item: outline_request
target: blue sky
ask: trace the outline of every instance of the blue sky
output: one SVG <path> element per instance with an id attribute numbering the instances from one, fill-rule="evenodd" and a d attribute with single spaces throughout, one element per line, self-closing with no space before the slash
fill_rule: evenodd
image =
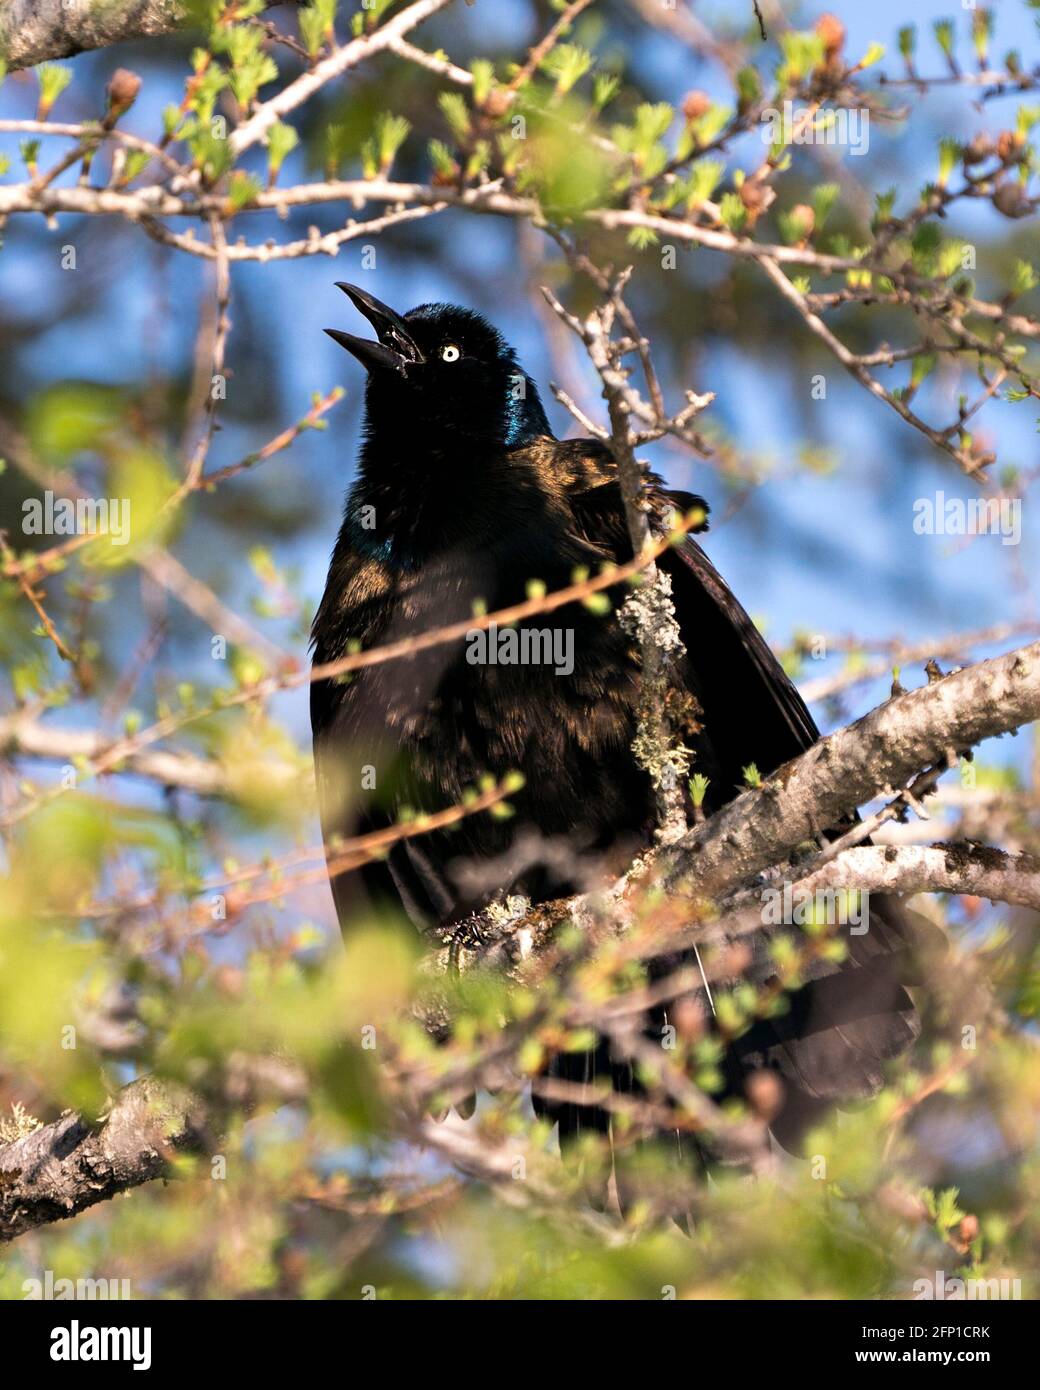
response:
<path id="1" fill-rule="evenodd" d="M 808 382 L 794 382 L 781 370 L 790 345 L 781 339 L 753 360 L 725 347 L 697 360 L 697 380 L 664 379 L 673 401 L 686 384 L 718 393 L 713 411 L 747 455 L 769 457 L 777 473 L 737 515 L 713 528 L 709 550 L 744 603 L 779 641 L 796 629 L 875 636 L 899 632 L 910 638 L 979 626 L 1031 613 L 1036 576 L 1036 523 L 1027 497 L 1021 546 L 1002 546 L 998 537 L 979 537 L 966 550 L 942 536 L 916 536 L 912 529 L 914 500 L 939 490 L 970 497 L 974 490 L 951 463 L 848 379 L 836 363 L 827 365 L 828 399 L 811 402 Z M 558 433 L 575 432 L 545 387 L 553 374 L 544 329 L 510 223 L 453 213 L 435 219 L 440 255 L 423 266 L 410 251 L 407 226 L 377 241 L 377 269 L 361 269 L 361 241 L 349 243 L 339 256 L 235 267 L 229 362 L 241 382 L 251 369 L 250 341 L 266 344 L 274 373 L 246 384 L 270 400 L 273 418 L 251 426 L 230 416 L 210 455 L 213 467 L 232 461 L 304 412 L 310 393 L 341 382 L 349 392 L 326 433 L 309 435 L 239 487 L 260 486 L 273 503 L 310 504 L 312 523 L 271 544 L 277 559 L 299 567 L 310 598 L 319 596 L 343 494 L 351 479 L 363 384 L 361 368 L 321 332 L 326 325 L 357 329 L 356 315 L 332 282 L 353 279 L 401 310 L 430 298 L 467 303 L 487 313 L 516 346 L 527 369 L 539 383 Z M 24 352 L 13 388 L 65 376 L 129 384 L 149 362 L 158 373 L 182 370 L 189 358 L 205 266 L 157 249 L 140 234 L 127 233 L 114 243 L 96 226 L 81 240 L 78 273 L 106 277 L 100 309 L 54 327 Z M 980 117 L 960 91 L 926 97 L 924 119 L 891 131 L 874 126 L 861 177 L 874 188 L 909 158 L 922 182 L 934 172 L 935 141 L 943 131 L 966 135 L 1015 107 L 1014 97 L 990 104 Z M 69 223 L 50 229 L 40 221 L 10 227 L 0 272 L 4 300 L 18 316 L 44 315 L 62 304 L 70 283 L 57 262 Z M 879 39 L 889 50 L 883 66 L 896 73 L 895 30 L 908 19 L 904 6 L 882 0 L 871 5 L 834 3 L 849 32 L 848 51 L 857 54 Z M 1004 461 L 1028 467 L 1038 462 L 1035 411 L 997 402 L 985 416 Z M 638 56 L 675 101 L 691 86 L 711 84 L 668 35 L 650 32 Z M 452 11 L 488 39 L 500 28 L 519 49 L 535 38 L 527 6 L 510 2 Z M 209 573 L 224 571 L 244 606 L 254 581 L 236 554 L 214 554 L 204 526 L 185 534 L 182 553 Z M 675 483 L 693 487 L 723 512 L 726 493 L 713 469 L 658 446 L 647 454 Z M 126 127 L 152 134 L 158 113 L 179 89 L 169 70 L 141 66 L 147 86 Z M 998 3 L 996 54 L 1016 45 L 1035 62 L 1040 42 L 1024 4 Z M 91 113 L 89 100 L 119 55 L 76 60 L 77 79 L 57 113 L 68 120 Z M 966 27 L 968 7 L 920 0 L 911 16 L 922 32 L 921 71 L 940 72 L 942 62 L 927 32 L 933 19 L 951 14 Z M 976 206 L 952 220 L 950 230 L 981 243 L 1010 229 L 992 210 Z M 790 461 L 804 443 L 832 450 L 839 467 L 827 477 L 790 469 Z M 10 79 L 0 93 L 0 115 L 31 114 L 32 85 Z M 297 694 L 282 701 L 282 711 L 302 741 L 306 736 L 306 696 Z M 941 386 L 921 397 L 925 413 L 948 420 L 953 404 Z M 884 686 L 855 691 L 848 709 L 859 713 L 884 692 Z M 281 237 L 299 236 L 309 220 L 305 213 L 271 230 Z M 744 14 L 743 4 L 698 6 L 700 16 Z M 1020 757 L 1021 740 L 993 748 L 995 758 Z M 637 275 L 631 297 L 638 310 L 641 290 Z M 689 323 L 690 341 L 698 343 L 698 324 Z M 792 340 L 806 330 L 792 320 Z M 555 255 L 548 243 L 534 254 Z M 447 23 L 437 37 L 450 43 Z M 597 408 L 593 387 L 584 400 Z"/>

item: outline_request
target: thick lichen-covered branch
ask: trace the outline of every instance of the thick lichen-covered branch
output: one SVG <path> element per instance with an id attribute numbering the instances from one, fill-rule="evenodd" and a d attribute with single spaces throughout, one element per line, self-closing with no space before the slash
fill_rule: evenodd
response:
<path id="1" fill-rule="evenodd" d="M 53 1123 L 35 1128 L 13 1142 L 0 1145 L 0 1241 L 9 1241 L 33 1228 L 78 1214 L 87 1208 L 162 1175 L 175 1153 L 199 1146 L 201 1133 L 197 1100 L 177 1088 L 145 1078 L 121 1091 L 107 1115 L 95 1125 L 70 1111 Z"/>
<path id="2" fill-rule="evenodd" d="M 820 840 L 822 829 L 880 795 L 895 796 L 928 769 L 955 762 L 955 753 L 1040 719 L 1040 642 L 968 667 L 893 698 L 854 723 L 830 735 L 688 832 L 679 842 L 646 856 L 609 891 L 546 903 L 505 923 L 468 924 L 469 944 L 460 962 L 452 943 L 440 949 L 436 968 L 494 962 L 516 968 L 548 948 L 561 924 L 611 921 L 614 930 L 624 930 L 633 918 L 636 898 L 651 884 L 671 895 L 712 902 L 721 913 L 759 873 L 784 863 L 796 849 Z M 1035 863 L 998 852 L 944 846 L 927 852 L 855 845 L 817 868 L 810 859 L 795 874 L 801 885 L 905 892 L 932 891 L 958 892 L 1036 906 L 1038 878 Z"/>
<path id="3" fill-rule="evenodd" d="M 1040 643 L 1033 643 L 1008 654 L 968 667 L 887 701 L 856 722 L 820 740 L 805 754 L 783 766 L 761 786 L 747 791 L 687 835 L 660 866 L 665 886 L 695 884 L 699 892 L 712 894 L 766 868 L 858 806 L 904 784 L 923 769 L 991 737 L 1013 731 L 1040 718 Z"/>
<path id="4" fill-rule="evenodd" d="M 138 38 L 168 34 L 185 22 L 186 7 L 181 0 L 113 0 L 71 4 L 66 0 L 8 0 L 0 24 L 0 49 L 10 70 L 29 68 L 47 60 L 58 59 Z"/>

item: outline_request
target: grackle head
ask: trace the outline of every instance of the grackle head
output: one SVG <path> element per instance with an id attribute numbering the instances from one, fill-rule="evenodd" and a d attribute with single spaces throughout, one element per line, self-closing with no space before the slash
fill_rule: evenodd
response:
<path id="1" fill-rule="evenodd" d="M 402 316 L 354 285 L 336 282 L 376 331 L 375 341 L 332 329 L 324 330 L 364 365 L 369 373 L 366 391 L 366 427 L 370 436 L 378 432 L 399 435 L 403 430 L 437 444 L 458 435 L 506 448 L 523 446 L 538 436 L 553 436 L 534 383 L 526 376 L 511 347 L 482 315 L 463 307 L 437 303 L 420 305 Z"/>

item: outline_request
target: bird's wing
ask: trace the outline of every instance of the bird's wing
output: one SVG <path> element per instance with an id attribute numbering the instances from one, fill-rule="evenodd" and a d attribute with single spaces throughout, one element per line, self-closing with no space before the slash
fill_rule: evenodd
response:
<path id="1" fill-rule="evenodd" d="M 807 972 L 807 983 L 793 995 L 787 1016 L 759 1021 L 727 1050 L 725 1072 L 729 1091 L 740 1096 L 747 1071 L 765 1068 L 778 1072 L 785 1081 L 785 1103 L 772 1128 L 791 1147 L 831 1103 L 873 1093 L 882 1083 L 884 1061 L 899 1054 L 920 1032 L 917 1017 L 903 984 L 913 982 L 916 968 L 915 925 L 896 898 L 871 895 L 868 933 L 848 938 L 849 954 L 843 963 L 816 961 Z M 671 579 L 675 612 L 689 660 L 687 671 L 703 713 L 706 762 L 716 783 L 705 803 L 710 812 L 737 795 L 744 785 L 744 769 L 753 762 L 764 776 L 814 745 L 820 734 L 807 706 L 752 620 L 692 535 L 662 554 L 657 564 Z M 631 552 L 616 482 L 589 489 L 573 505 L 578 526 L 600 540 L 609 533 L 621 559 Z M 752 962 L 745 977 L 759 986 L 776 973 L 769 948 L 772 935 L 792 929 L 764 927 L 751 938 Z M 685 512 L 702 501 L 689 494 L 654 492 L 654 530 L 665 532 L 672 509 Z M 854 814 L 829 831 L 833 836 L 855 821 Z"/>
<path id="2" fill-rule="evenodd" d="M 844 935 L 849 955 L 840 965 L 818 960 L 807 971 L 807 983 L 791 997 L 789 1011 L 780 1018 L 760 1020 L 730 1049 L 728 1063 L 735 1088 L 746 1071 L 765 1068 L 779 1072 L 786 1082 L 784 1107 L 772 1126 L 779 1139 L 793 1147 L 831 1103 L 874 1094 L 883 1082 L 883 1062 L 900 1054 L 919 1033 L 919 1021 L 903 985 L 916 982 L 924 928 L 894 897 L 878 894 L 867 897 L 867 932 Z M 709 669 L 697 689 L 716 762 L 723 766 L 730 796 L 742 789 L 742 768 L 753 761 L 764 776 L 815 744 L 820 734 L 807 706 L 762 635 L 696 541 L 691 537 L 661 556 L 661 568 L 670 575 L 682 638 L 697 670 Z M 773 936 L 791 929 L 763 927 L 751 941 L 752 961 L 745 977 L 760 987 L 776 974 L 769 947 Z M 860 819 L 854 811 L 824 832 L 832 839 Z"/>
<path id="3" fill-rule="evenodd" d="M 663 553 L 658 565 L 671 578 L 675 606 L 683 642 L 697 670 L 703 673 L 698 693 L 717 758 L 722 755 L 729 775 L 727 788 L 740 788 L 744 767 L 753 762 L 764 775 L 813 745 L 820 733 L 806 705 L 763 636 L 694 538 L 687 537 L 680 545 Z"/>
<path id="4" fill-rule="evenodd" d="M 341 929 L 387 902 L 394 902 L 397 889 L 386 858 L 373 860 L 352 871 L 334 872 L 339 843 L 389 827 L 392 816 L 371 797 L 362 797 L 359 770 L 367 765 L 378 767 L 380 726 L 377 709 L 366 700 L 364 687 L 355 682 L 348 685 L 324 678 L 311 682 L 310 705 L 318 809 L 330 876 L 330 885 Z M 319 641 L 314 649 L 316 666 L 338 656 Z"/>
<path id="5" fill-rule="evenodd" d="M 763 774 L 811 747 L 820 735 L 808 708 L 756 626 L 691 533 L 681 544 L 662 553 L 657 565 L 670 576 L 679 630 L 697 676 L 696 695 L 702 706 L 716 770 L 721 765 L 723 784 L 713 789 L 715 805 L 736 795 L 743 783 L 743 769 L 753 762 Z M 600 544 L 608 541 L 619 561 L 632 553 L 616 481 L 586 489 L 572 499 L 572 512 L 581 535 Z M 654 492 L 652 522 L 659 533 L 667 530 L 669 513 L 699 507 L 707 514 L 707 503 L 691 493 Z"/>
<path id="6" fill-rule="evenodd" d="M 320 819 L 329 862 L 335 860 L 334 838 L 349 839 L 392 826 L 399 805 L 420 805 L 404 745 L 404 731 L 426 717 L 444 673 L 456 659 L 461 642 L 438 644 L 415 655 L 363 669 L 346 681 L 327 679 L 312 681 L 310 706 Z M 486 565 L 473 556 L 449 554 L 420 578 L 406 577 L 398 586 L 384 565 L 365 554 L 338 546 L 323 600 L 314 624 L 314 664 L 338 660 L 352 641 L 367 649 L 415 637 L 470 614 L 474 598 L 489 581 Z M 428 836 L 397 842 L 384 857 L 331 878 L 331 888 L 342 929 L 373 911 L 401 906 L 421 930 L 452 916 L 458 899 L 442 857 Z"/>

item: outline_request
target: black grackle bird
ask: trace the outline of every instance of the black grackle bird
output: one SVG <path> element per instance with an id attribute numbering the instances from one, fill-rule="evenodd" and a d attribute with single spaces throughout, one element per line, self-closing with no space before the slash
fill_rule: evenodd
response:
<path id="1" fill-rule="evenodd" d="M 531 578 L 555 589 L 572 581 L 574 571 L 632 557 L 612 455 L 596 439 L 555 440 L 534 384 L 496 330 L 474 311 L 442 304 L 424 304 L 402 317 L 353 285 L 341 287 L 376 331 L 376 342 L 326 330 L 368 369 L 363 447 L 312 634 L 316 663 L 469 618 L 478 599 L 494 610 L 525 599 Z M 571 842 L 579 854 L 619 870 L 654 836 L 654 796 L 632 753 L 640 679 L 637 652 L 616 619 L 573 604 L 550 621 L 573 632 L 573 670 L 559 675 L 551 664 L 470 663 L 463 639 L 311 687 L 314 748 L 325 839 L 385 825 L 403 805 L 429 812 L 454 805 L 484 775 L 519 769 L 526 779 L 511 820 L 473 815 L 456 828 L 400 842 L 387 859 L 333 879 L 333 894 L 344 929 L 365 900 L 401 903 L 418 926 L 461 920 L 495 896 L 519 892 L 539 901 L 585 886 L 559 865 L 510 865 L 508 852 L 524 831 Z M 866 935 L 852 935 L 844 964 L 818 962 L 782 1017 L 759 1022 L 728 1048 L 723 1070 L 728 1093 L 741 1095 L 748 1073 L 767 1068 L 783 1083 L 772 1132 L 789 1148 L 828 1105 L 871 1094 L 881 1082 L 882 1064 L 913 1042 L 919 1023 L 903 984 L 913 982 L 911 930 L 898 902 L 874 897 Z M 748 763 L 765 774 L 812 745 L 819 733 L 804 703 L 753 624 L 695 540 L 663 553 L 686 653 L 676 671 L 677 717 L 697 771 L 710 778 L 704 809 L 708 814 L 740 792 Z M 557 1057 L 553 1075 L 581 1083 L 609 1074 L 618 1088 L 633 1088 L 632 1071 L 602 1044 L 590 1053 Z M 543 1105 L 559 1123 L 562 1143 L 588 1128 L 605 1132 L 609 1117 L 590 1105 Z M 650 480 L 654 525 L 700 501 Z M 765 927 L 755 940 L 747 977 L 761 985 L 773 972 Z M 485 865 L 493 878 L 457 874 L 459 863 Z"/>

